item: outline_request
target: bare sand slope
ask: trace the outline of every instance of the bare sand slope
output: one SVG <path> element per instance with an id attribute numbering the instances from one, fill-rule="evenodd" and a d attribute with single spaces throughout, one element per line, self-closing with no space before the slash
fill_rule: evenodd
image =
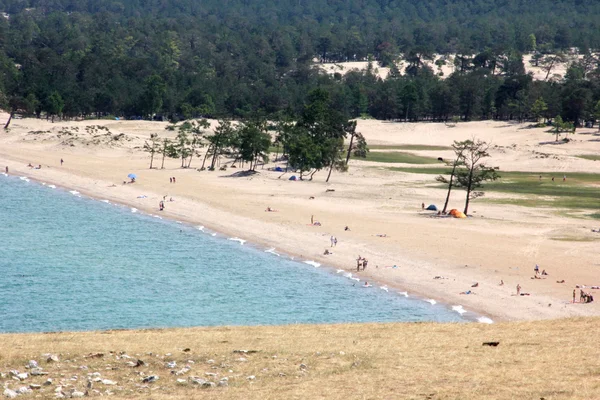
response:
<path id="1" fill-rule="evenodd" d="M 421 212 L 421 202 L 442 204 L 445 192 L 436 186 L 432 175 L 412 174 L 390 171 L 385 163 L 352 161 L 348 174 L 334 174 L 329 184 L 324 183 L 325 173 L 318 173 L 312 182 L 287 181 L 289 176 L 263 169 L 257 175 L 237 177 L 234 169 L 213 172 L 179 169 L 179 160 L 166 160 L 164 170 L 148 170 L 149 157 L 139 149 L 145 139 L 153 132 L 173 137 L 175 133 L 164 131 L 165 123 L 134 121 L 91 121 L 51 123 L 33 119 L 15 120 L 10 132 L 0 134 L 0 166 L 8 165 L 11 172 L 76 190 L 92 196 L 126 204 L 156 214 L 162 196 L 174 197 L 174 203 L 167 202 L 164 216 L 201 225 L 330 266 L 351 271 L 364 280 L 374 280 L 410 294 L 440 300 L 488 315 L 496 319 L 535 319 L 600 314 L 598 304 L 569 304 L 575 284 L 600 285 L 600 277 L 595 238 L 589 230 L 596 225 L 591 220 L 568 218 L 555 210 L 491 204 L 477 199 L 471 209 L 474 217 L 467 220 L 431 218 L 429 214 Z M 369 143 L 382 145 L 417 144 L 448 146 L 454 141 L 476 137 L 494 142 L 491 163 L 505 170 L 542 171 L 559 176 L 575 171 L 600 172 L 600 164 L 574 156 L 595 153 L 600 149 L 594 131 L 576 135 L 574 141 L 565 145 L 543 144 L 554 139 L 542 129 L 527 129 L 526 125 L 492 122 L 467 123 L 452 127 L 441 124 L 402 124 L 360 120 L 358 130 L 364 133 Z M 546 280 L 531 280 L 536 263 L 551 274 Z M 370 260 L 367 270 L 355 273 L 358 254 Z M 462 208 L 464 192 L 455 192 L 451 200 L 451 207 Z M 108 127 L 111 135 L 93 139 L 96 134 L 106 135 L 106 129 L 94 134 L 91 125 Z M 420 151 L 424 155 L 450 157 L 451 151 Z M 136 184 L 122 185 L 127 173 L 139 175 Z M 584 236 L 591 241 L 570 241 L 556 240 L 565 236 Z M 531 296 L 514 296 L 517 283 Z M 474 295 L 459 295 L 477 282 Z M 338 237 L 338 247 L 330 249 L 330 235 Z M 323 224 L 319 227 L 310 226 L 311 216 Z M 28 168 L 27 163 L 42 164 L 41 170 Z M 197 158 L 191 166 L 200 167 L 202 160 Z M 323 256 L 325 248 L 333 251 L 333 255 Z M 171 176 L 177 177 L 177 184 L 168 183 Z M 278 212 L 264 212 L 267 207 L 273 207 Z M 506 285 L 497 285 L 502 278 Z"/>

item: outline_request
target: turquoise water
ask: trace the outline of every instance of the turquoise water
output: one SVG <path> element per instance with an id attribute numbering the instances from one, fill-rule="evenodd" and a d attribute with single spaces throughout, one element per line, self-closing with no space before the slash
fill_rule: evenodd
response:
<path id="1" fill-rule="evenodd" d="M 433 306 L 422 300 L 407 298 L 392 290 L 386 292 L 377 286 L 365 290 L 356 282 L 324 267 L 318 268 L 269 253 L 261 249 L 229 240 L 221 235 L 213 236 L 194 227 L 133 212 L 130 208 L 109 204 L 10 176 L 0 176 L 0 313 L 0 332 L 21 332 L 153 327 L 390 321 L 463 321 L 462 316 L 442 305 Z"/>

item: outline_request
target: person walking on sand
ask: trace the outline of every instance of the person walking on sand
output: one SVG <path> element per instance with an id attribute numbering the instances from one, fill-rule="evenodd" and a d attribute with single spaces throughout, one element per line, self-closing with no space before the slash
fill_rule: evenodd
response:
<path id="1" fill-rule="evenodd" d="M 361 271 L 360 270 L 360 268 L 362 261 L 362 257 L 359 255 L 357 259 L 357 272 Z"/>
<path id="2" fill-rule="evenodd" d="M 334 245 L 334 236 L 331 236 L 330 239 L 330 247 L 333 247 Z"/>
<path id="3" fill-rule="evenodd" d="M 337 241 L 338 243 L 337 237 L 332 238 L 334 239 L 334 240 L 333 244 L 335 248 L 337 245 Z"/>
<path id="4" fill-rule="evenodd" d="M 517 296 L 519 296 L 521 291 L 521 287 L 520 284 L 517 284 L 516 288 L 517 292 Z"/>
<path id="5" fill-rule="evenodd" d="M 423 203 L 421 204 L 422 208 L 422 210 L 423 212 L 425 208 L 425 204 Z"/>
<path id="6" fill-rule="evenodd" d="M 366 268 L 368 263 L 368 261 L 365 257 L 363 260 L 363 272 Z"/>
<path id="7" fill-rule="evenodd" d="M 314 215 L 311 215 L 311 225 L 314 225 Z"/>
<path id="8" fill-rule="evenodd" d="M 573 303 L 577 302 L 576 301 L 576 291 L 574 288 L 573 293 Z"/>
<path id="9" fill-rule="evenodd" d="M 60 163 L 62 167 L 62 164 L 63 166 L 64 161 L 61 157 Z"/>
<path id="10" fill-rule="evenodd" d="M 174 178 L 170 177 L 170 183 L 173 183 L 173 179 Z"/>
<path id="11" fill-rule="evenodd" d="M 175 177 L 171 178 L 173 179 L 173 183 L 176 183 L 176 178 Z"/>

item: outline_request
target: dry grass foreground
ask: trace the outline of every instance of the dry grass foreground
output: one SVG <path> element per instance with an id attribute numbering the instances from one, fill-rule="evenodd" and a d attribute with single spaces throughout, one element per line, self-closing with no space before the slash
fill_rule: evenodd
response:
<path id="1" fill-rule="evenodd" d="M 0 368 L 3 386 L 15 390 L 33 383 L 42 386 L 18 398 L 53 398 L 70 395 L 97 397 L 112 394 L 111 398 L 185 399 L 189 398 L 250 399 L 544 399 L 598 399 L 600 395 L 600 347 L 596 341 L 600 336 L 600 317 L 496 324 L 442 324 L 426 323 L 270 326 L 264 327 L 233 327 L 37 334 L 5 334 L 0 336 Z M 25 366 L 34 359 L 47 375 L 27 377 L 20 382 L 8 372 L 32 372 Z M 160 377 L 154 383 L 143 383 L 143 379 L 152 375 Z M 497 347 L 485 346 L 482 342 L 500 342 Z M 58 361 L 48 362 L 48 354 L 57 355 Z M 205 380 L 216 385 L 194 383 L 195 378 L 199 383 Z M 49 377 L 53 383 L 44 386 Z M 145 364 L 136 367 L 139 359 Z"/>

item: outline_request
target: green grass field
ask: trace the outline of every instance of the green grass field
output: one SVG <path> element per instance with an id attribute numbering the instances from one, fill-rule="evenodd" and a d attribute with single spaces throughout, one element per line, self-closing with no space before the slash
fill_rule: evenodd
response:
<path id="1" fill-rule="evenodd" d="M 495 199 L 487 201 L 498 203 L 534 207 L 546 207 L 589 210 L 600 210 L 600 174 L 584 173 L 568 173 L 566 182 L 562 182 L 562 175 L 556 173 L 554 183 L 551 174 L 545 173 L 509 171 L 499 171 L 500 179 L 494 182 L 486 183 L 483 190 L 487 192 L 513 193 L 520 195 L 520 198 L 510 199 Z M 409 173 L 430 174 L 436 176 L 441 174 L 446 175 L 451 171 L 448 167 L 437 167 L 433 168 L 419 167 L 414 168 L 392 167 L 390 170 Z M 431 182 L 435 182 L 432 175 Z M 600 217 L 599 213 L 594 219 Z"/>
<path id="2" fill-rule="evenodd" d="M 600 160 L 600 155 L 586 154 L 582 154 L 584 155 L 577 155 L 576 157 L 584 159 L 593 161 L 597 161 Z"/>
<path id="3" fill-rule="evenodd" d="M 453 149 L 449 146 L 422 145 L 416 144 L 407 144 L 403 145 L 370 145 L 368 146 L 370 150 L 402 150 L 423 151 L 436 151 L 451 150 Z"/>
<path id="4" fill-rule="evenodd" d="M 392 163 L 417 164 L 417 165 L 428 164 L 438 164 L 440 163 L 436 158 L 430 157 L 421 156 L 410 153 L 393 151 L 393 152 L 376 152 L 369 152 L 365 160 L 373 162 Z M 354 158 L 357 159 L 362 160 L 362 158 Z"/>

